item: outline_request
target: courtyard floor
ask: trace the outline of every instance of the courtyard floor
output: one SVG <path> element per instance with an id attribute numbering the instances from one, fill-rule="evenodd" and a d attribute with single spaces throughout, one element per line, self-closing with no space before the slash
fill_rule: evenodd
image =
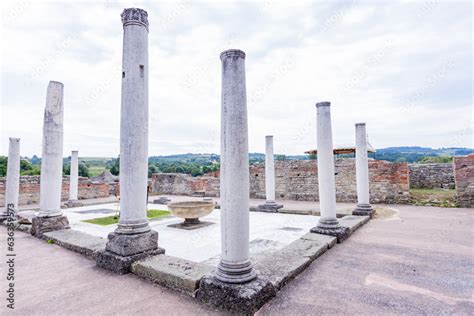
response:
<path id="1" fill-rule="evenodd" d="M 390 206 L 399 211 L 387 218 L 374 219 L 357 231 L 345 242 L 337 245 L 314 262 L 304 271 L 281 290 L 274 299 L 267 303 L 258 313 L 262 315 L 359 314 L 472 314 L 474 310 L 474 231 L 474 209 L 401 206 Z M 172 315 L 211 314 L 220 313 L 198 303 L 191 298 L 140 279 L 132 275 L 119 276 L 95 267 L 94 262 L 61 247 L 39 240 L 17 231 L 15 250 L 17 254 L 15 270 L 15 313 L 22 315 L 53 315 L 130 314 L 134 313 Z M 0 230 L 1 240 L 6 241 L 6 228 L 2 226 Z M 313 222 L 317 217 L 291 214 Z M 1 264 L 2 275 L 6 275 L 5 264 Z"/>

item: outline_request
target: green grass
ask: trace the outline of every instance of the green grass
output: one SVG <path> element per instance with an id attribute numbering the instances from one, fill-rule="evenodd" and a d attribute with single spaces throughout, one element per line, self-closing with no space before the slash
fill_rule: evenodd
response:
<path id="1" fill-rule="evenodd" d="M 416 189 L 412 188 L 414 189 L 410 189 L 410 202 L 415 205 L 422 206 L 452 207 L 457 207 L 456 198 L 454 189 Z"/>
<path id="2" fill-rule="evenodd" d="M 105 226 L 118 223 L 119 218 L 114 216 L 109 216 L 105 217 L 102 217 L 85 220 L 81 221 L 84 222 Z M 165 217 L 171 214 L 170 211 L 162 210 L 149 210 L 148 209 L 147 214 L 148 219 L 155 219 Z"/>
<path id="3" fill-rule="evenodd" d="M 90 177 L 98 176 L 99 175 L 104 171 L 106 170 L 105 165 L 104 167 L 100 166 L 92 166 L 88 168 L 89 173 Z"/>

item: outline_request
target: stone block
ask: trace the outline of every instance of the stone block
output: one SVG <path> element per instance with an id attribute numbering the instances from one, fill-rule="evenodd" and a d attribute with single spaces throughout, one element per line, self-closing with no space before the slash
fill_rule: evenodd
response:
<path id="1" fill-rule="evenodd" d="M 113 232 L 108 235 L 108 242 L 106 247 L 106 251 L 122 256 L 129 256 L 137 254 L 147 251 L 154 250 L 158 248 L 158 232 L 152 230 L 144 233 L 136 234 L 118 234 Z"/>
<path id="2" fill-rule="evenodd" d="M 107 239 L 95 236 L 85 233 L 71 229 L 63 230 L 48 232 L 43 234 L 44 238 L 52 241 L 56 244 L 60 246 L 75 252 L 82 254 L 91 259 L 96 259 L 98 253 L 105 250 Z"/>
<path id="3" fill-rule="evenodd" d="M 268 301 L 276 295 L 276 288 L 269 282 L 259 277 L 249 282 L 242 284 L 230 284 L 219 281 L 209 274 L 205 276 L 201 279 L 199 288 L 196 293 L 196 298 L 202 302 L 233 313 L 244 314 L 252 314 L 256 312 Z"/>
<path id="4" fill-rule="evenodd" d="M 147 251 L 129 256 L 123 256 L 110 252 L 106 250 L 104 251 L 98 252 L 96 259 L 96 263 L 98 267 L 108 270 L 118 274 L 125 274 L 130 272 L 131 265 L 135 262 L 143 259 L 149 256 L 153 256 L 165 253 L 165 250 L 161 248 L 156 249 Z"/>
<path id="5" fill-rule="evenodd" d="M 282 288 L 286 283 L 300 273 L 314 260 L 328 250 L 329 246 L 329 243 L 335 243 L 335 237 L 322 236 L 321 238 L 307 236 L 306 238 L 301 238 L 293 242 L 279 251 L 268 256 L 256 263 L 254 267 L 257 272 L 259 277 L 268 281 L 278 290 Z"/>
<path id="6" fill-rule="evenodd" d="M 342 227 L 343 226 L 348 227 L 350 230 L 350 234 L 351 234 L 360 227 L 369 221 L 370 217 L 368 216 L 361 216 L 349 215 L 339 219 L 339 222 Z"/>
<path id="7" fill-rule="evenodd" d="M 332 248 L 337 242 L 337 238 L 332 236 L 317 234 L 312 233 L 308 233 L 303 236 L 299 239 L 311 240 L 316 241 L 322 243 L 326 243 L 328 244 L 328 248 Z"/>
<path id="8" fill-rule="evenodd" d="M 36 217 L 32 218 L 32 222 L 31 233 L 34 237 L 43 238 L 43 234 L 47 232 L 55 231 L 59 230 L 70 229 L 69 223 L 67 217 L 60 215 L 62 216 L 46 217 Z"/>
<path id="9" fill-rule="evenodd" d="M 213 271 L 214 267 L 206 264 L 198 263 L 183 259 L 164 255 L 159 255 L 140 260 L 134 263 L 131 268 L 131 272 L 139 276 L 159 284 L 185 293 L 189 295 L 193 296 L 199 285 L 201 278 L 205 275 Z"/>
<path id="10" fill-rule="evenodd" d="M 351 231 L 349 227 L 341 226 L 337 228 L 328 228 L 320 227 L 316 226 L 311 229 L 310 232 L 313 233 L 324 235 L 332 236 L 337 238 L 337 243 L 341 243 L 349 237 L 351 233 Z"/>

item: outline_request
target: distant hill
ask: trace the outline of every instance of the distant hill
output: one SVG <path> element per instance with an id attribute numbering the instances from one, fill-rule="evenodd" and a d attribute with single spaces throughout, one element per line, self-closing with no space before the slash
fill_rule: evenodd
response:
<path id="1" fill-rule="evenodd" d="M 392 147 L 377 149 L 375 154 L 375 158 L 380 160 L 384 160 L 402 162 L 415 162 L 425 157 L 442 157 L 459 156 L 463 156 L 469 154 L 474 153 L 474 149 L 470 148 L 461 148 L 457 147 L 447 148 L 441 148 L 435 149 L 427 147 L 409 146 L 404 146 L 400 147 Z"/>

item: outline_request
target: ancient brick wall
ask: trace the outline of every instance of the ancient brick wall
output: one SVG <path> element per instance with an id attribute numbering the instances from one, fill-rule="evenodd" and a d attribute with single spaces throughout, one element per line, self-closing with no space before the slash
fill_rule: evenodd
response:
<path id="1" fill-rule="evenodd" d="M 204 191 L 206 196 L 219 196 L 219 178 L 207 176 L 195 177 L 186 174 L 176 173 L 156 173 L 152 175 L 152 189 L 153 193 L 160 194 L 183 195 L 191 195 L 195 192 Z"/>
<path id="2" fill-rule="evenodd" d="M 35 204 L 39 204 L 40 194 L 40 176 L 20 176 L 20 186 L 19 203 L 20 205 Z M 107 183 L 90 181 L 89 178 L 79 177 L 78 199 L 87 199 L 103 197 L 109 197 L 109 187 Z M 63 178 L 62 189 L 62 200 L 65 201 L 69 199 L 69 177 L 67 176 Z M 0 180 L 0 205 L 4 205 L 5 191 L 5 184 L 6 178 L 1 177 Z"/>
<path id="3" fill-rule="evenodd" d="M 474 154 L 469 154 L 471 155 L 460 157 L 454 157 L 453 164 L 455 177 L 456 189 L 456 197 L 458 205 L 464 207 L 474 207 Z"/>
<path id="4" fill-rule="evenodd" d="M 316 201 L 320 198 L 318 192 L 317 163 L 315 159 L 305 161 L 275 161 L 275 182 L 277 199 L 301 200 L 306 201 Z M 408 167 L 407 163 L 393 163 L 377 160 L 369 160 L 369 167 L 371 202 L 376 203 L 407 203 L 409 199 L 409 190 Z M 215 177 L 193 177 L 182 174 L 153 174 L 153 192 L 160 194 L 167 194 L 190 195 L 197 191 L 205 191 L 206 196 L 219 196 L 219 179 Z M 336 182 L 336 197 L 339 202 L 357 202 L 355 164 L 354 159 L 337 159 L 335 164 Z M 250 167 L 250 198 L 265 198 L 265 173 L 263 164 L 258 164 Z"/>
<path id="5" fill-rule="evenodd" d="M 410 164 L 409 166 L 410 188 L 427 188 L 431 189 L 435 188 L 454 189 L 455 185 L 453 165 L 452 163 L 431 163 L 429 164 Z"/>

